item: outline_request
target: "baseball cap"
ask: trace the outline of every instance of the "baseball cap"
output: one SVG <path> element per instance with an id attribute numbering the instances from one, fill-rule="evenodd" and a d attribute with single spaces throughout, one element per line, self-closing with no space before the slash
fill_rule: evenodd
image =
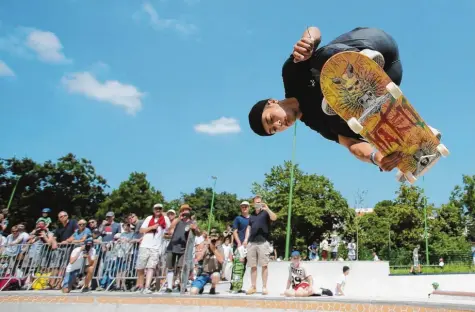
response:
<path id="1" fill-rule="evenodd" d="M 167 211 L 166 214 L 172 213 L 172 214 L 176 215 L 176 214 L 175 210 L 171 209 Z"/>
<path id="2" fill-rule="evenodd" d="M 163 205 L 160 203 L 158 203 L 153 206 L 154 209 L 159 209 L 157 208 L 163 209 Z"/>
<path id="3" fill-rule="evenodd" d="M 243 201 L 243 203 L 242 201 L 240 205 L 243 206 L 241 205 L 245 205 L 249 206 L 250 205 L 248 201 Z"/>
<path id="4" fill-rule="evenodd" d="M 115 216 L 114 212 L 110 211 L 108 213 L 107 211 L 106 217 L 114 217 Z"/>
<path id="5" fill-rule="evenodd" d="M 47 213 L 51 212 L 51 209 L 49 208 L 43 208 L 42 211 L 42 213 Z"/>
<path id="6" fill-rule="evenodd" d="M 252 130 L 257 134 L 261 136 L 269 136 L 272 134 L 268 134 L 265 130 L 262 121 L 262 114 L 265 107 L 269 99 L 265 99 L 265 100 L 258 101 L 251 109 L 248 116 L 249 120 L 249 124 Z"/>
<path id="7" fill-rule="evenodd" d="M 294 251 L 291 253 L 291 257 L 293 257 L 300 256 L 300 255 L 299 251 Z"/>

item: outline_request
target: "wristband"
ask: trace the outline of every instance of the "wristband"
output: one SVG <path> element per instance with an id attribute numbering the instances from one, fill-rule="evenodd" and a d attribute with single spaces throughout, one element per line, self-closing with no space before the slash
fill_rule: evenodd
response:
<path id="1" fill-rule="evenodd" d="M 370 159 L 373 164 L 377 166 L 377 163 L 376 163 L 374 158 L 376 154 L 376 152 L 372 152 L 370 156 Z"/>

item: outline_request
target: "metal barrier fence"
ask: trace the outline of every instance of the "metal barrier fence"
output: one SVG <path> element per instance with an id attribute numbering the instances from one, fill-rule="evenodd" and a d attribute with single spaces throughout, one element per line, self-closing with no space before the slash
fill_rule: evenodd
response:
<path id="1" fill-rule="evenodd" d="M 75 248 L 81 248 L 82 244 L 59 244 L 53 249 L 48 245 L 41 242 L 36 242 L 32 244 L 22 244 L 0 247 L 0 291 L 8 288 L 37 289 L 60 289 L 72 253 Z M 139 243 L 117 242 L 109 242 L 93 245 L 95 252 L 95 260 L 93 264 L 92 284 L 99 286 L 96 290 L 122 289 L 131 288 L 126 286 L 137 280 L 137 273 L 136 266 L 139 249 Z M 157 251 L 161 256 L 154 275 L 154 288 L 159 291 L 164 283 L 167 270 L 164 255 L 165 247 L 161 251 Z M 80 278 L 85 272 L 84 264 L 79 273 Z"/>

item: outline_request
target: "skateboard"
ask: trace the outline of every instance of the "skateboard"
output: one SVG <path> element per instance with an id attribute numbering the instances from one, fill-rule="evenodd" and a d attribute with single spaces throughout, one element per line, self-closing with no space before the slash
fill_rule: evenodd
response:
<path id="1" fill-rule="evenodd" d="M 243 280 L 245 273 L 245 262 L 240 262 L 240 258 L 244 256 L 240 254 L 239 250 L 236 250 L 235 255 L 234 253 L 233 265 L 231 281 L 231 287 L 230 291 L 233 292 L 239 292 L 242 290 L 243 284 Z"/>
<path id="2" fill-rule="evenodd" d="M 187 286 L 190 276 L 190 272 L 191 273 L 194 267 L 194 256 L 193 254 L 195 242 L 195 236 L 192 230 L 188 228 L 188 234 L 187 241 L 183 257 L 183 265 L 181 273 L 180 282 L 180 294 L 185 294 Z M 189 227 L 189 225 L 186 226 Z"/>
<path id="3" fill-rule="evenodd" d="M 370 58 L 358 52 L 349 51 L 336 54 L 325 63 L 321 71 L 320 78 L 321 89 L 326 101 L 333 111 L 346 121 L 351 130 L 360 135 L 384 155 L 397 151 L 402 152 L 404 156 L 398 166 L 399 171 L 395 178 L 400 182 L 407 181 L 412 184 L 421 176 L 425 174 L 442 156 L 446 158 L 449 154 L 448 149 L 441 142 L 441 134 L 424 121 L 398 87 L 377 63 Z"/>

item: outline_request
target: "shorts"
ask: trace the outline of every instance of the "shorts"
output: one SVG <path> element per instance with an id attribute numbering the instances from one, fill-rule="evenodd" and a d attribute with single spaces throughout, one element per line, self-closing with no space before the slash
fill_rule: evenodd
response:
<path id="1" fill-rule="evenodd" d="M 66 273 L 62 282 L 62 287 L 63 289 L 66 288 L 70 290 L 72 289 L 72 286 L 76 278 L 80 271 L 79 269 L 77 270 L 76 270 L 69 272 Z"/>
<path id="2" fill-rule="evenodd" d="M 263 243 L 250 243 L 247 247 L 247 267 L 267 266 L 269 262 L 270 258 L 270 245 L 267 241 Z"/>
<path id="3" fill-rule="evenodd" d="M 191 286 L 192 288 L 196 288 L 201 291 L 207 283 L 211 283 L 212 279 L 212 275 L 217 274 L 219 277 L 219 273 L 216 272 L 211 275 L 204 273 L 199 276 L 192 282 Z"/>
<path id="4" fill-rule="evenodd" d="M 293 289 L 296 291 L 301 288 L 304 289 L 310 287 L 310 284 L 305 282 L 301 282 L 303 283 L 300 283 L 296 285 L 295 285 Z"/>
<path id="5" fill-rule="evenodd" d="M 158 265 L 159 261 L 159 251 L 157 250 L 148 248 L 140 247 L 139 249 L 136 267 L 137 270 L 142 270 L 146 268 L 149 269 L 156 269 Z"/>
<path id="6" fill-rule="evenodd" d="M 183 267 L 184 255 L 185 254 L 181 254 L 170 252 L 170 251 L 166 253 L 166 265 L 169 270 L 173 270 L 175 267 L 175 265 L 180 268 Z M 177 263 L 177 259 L 178 257 L 178 261 Z"/>
<path id="7" fill-rule="evenodd" d="M 333 259 L 337 259 L 337 252 L 331 252 L 331 258 Z"/>

